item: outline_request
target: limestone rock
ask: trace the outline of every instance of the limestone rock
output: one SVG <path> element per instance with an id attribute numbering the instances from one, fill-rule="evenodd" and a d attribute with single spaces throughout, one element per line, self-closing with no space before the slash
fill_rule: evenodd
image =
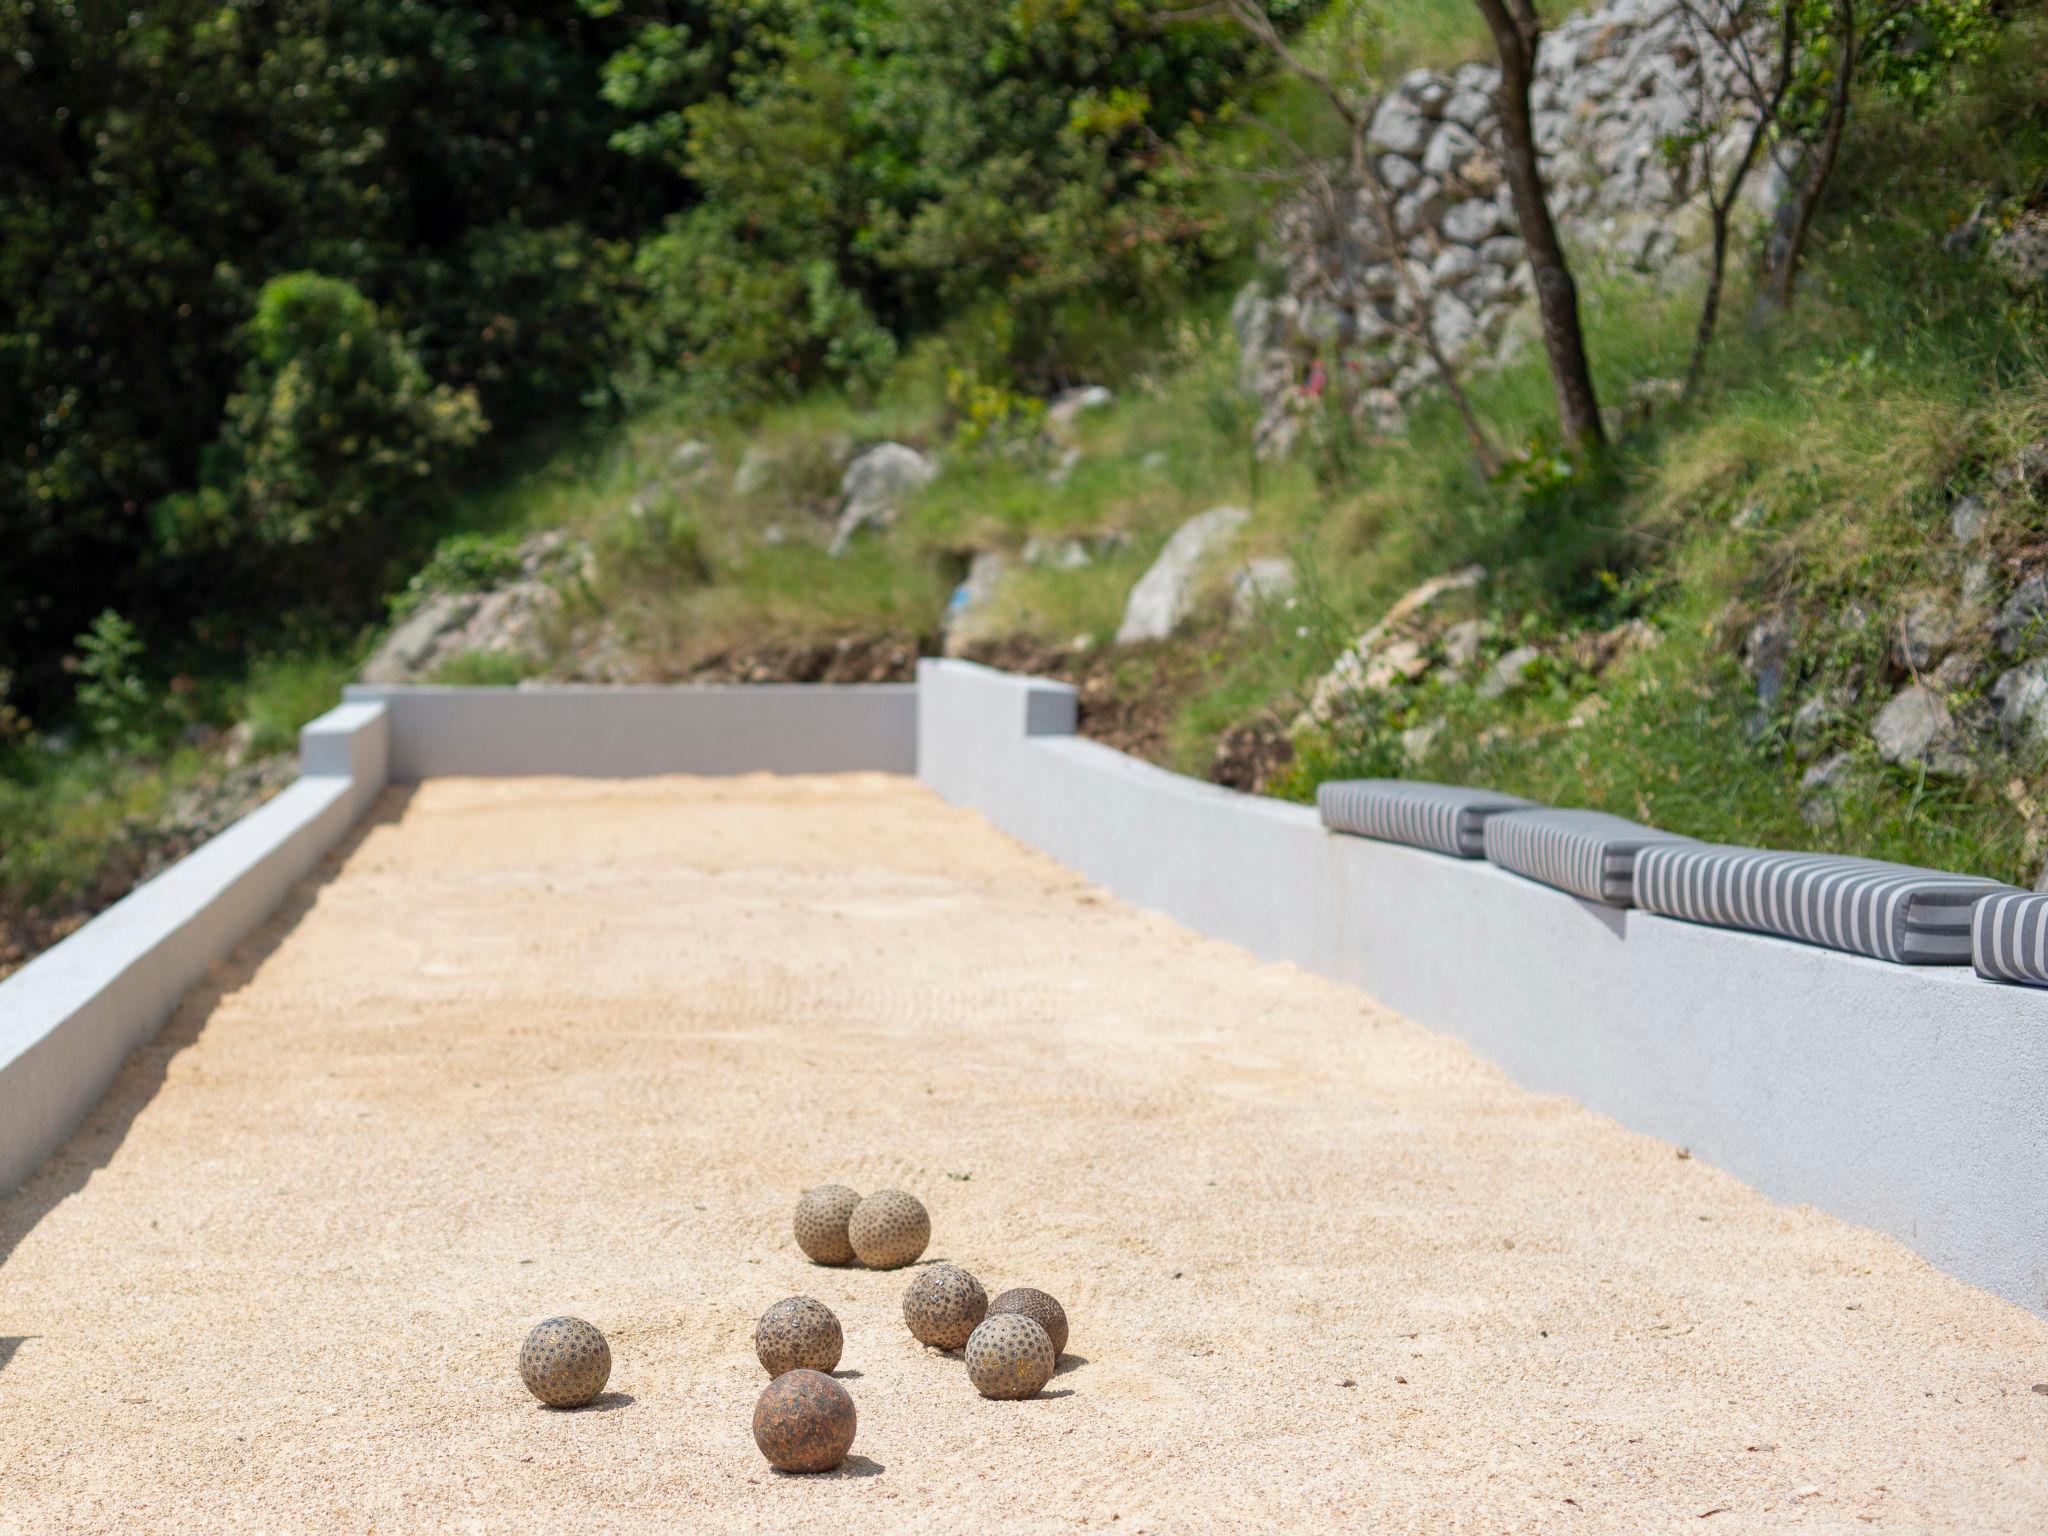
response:
<path id="1" fill-rule="evenodd" d="M 1931 688 L 1915 683 L 1903 689 L 1883 706 L 1872 726 L 1872 736 L 1880 754 L 1889 761 L 1946 774 L 1962 774 L 1968 771 L 1968 761 L 1957 748 L 1955 722 L 1943 698 Z"/>
<path id="2" fill-rule="evenodd" d="M 1967 545 L 1974 544 L 1981 538 L 1989 519 L 1989 508 L 1975 495 L 1965 495 L 1958 498 L 1951 510 L 1950 522 L 1952 534 L 1957 543 Z"/>
<path id="3" fill-rule="evenodd" d="M 1485 567 L 1473 565 L 1426 580 L 1396 601 L 1378 622 L 1358 637 L 1316 684 L 1309 706 L 1292 725 L 1297 731 L 1330 721 L 1361 691 L 1370 691 L 1369 679 L 1383 676 L 1373 666 L 1382 647 L 1402 637 L 1395 633 L 1409 625 L 1445 597 L 1476 588 L 1486 577 Z"/>
<path id="4" fill-rule="evenodd" d="M 1205 559 L 1249 519 L 1249 511 L 1241 507 L 1219 506 L 1188 520 L 1170 537 L 1156 560 L 1132 590 L 1115 640 L 1121 645 L 1163 640 L 1171 636 L 1192 612 L 1196 578 Z"/>
<path id="5" fill-rule="evenodd" d="M 2048 657 L 2041 657 L 2004 672 L 1992 685 L 1989 696 L 1997 709 L 1999 725 L 2014 743 L 2048 743 Z"/>
<path id="6" fill-rule="evenodd" d="M 1087 412 L 1108 406 L 1115 398 L 1109 389 L 1100 385 L 1087 385 L 1067 389 L 1052 399 L 1047 407 L 1046 418 L 1049 427 L 1062 431 L 1070 427 L 1077 418 Z"/>
<path id="7" fill-rule="evenodd" d="M 1248 628 L 1263 607 L 1283 601 L 1294 592 L 1298 578 L 1295 562 L 1285 557 L 1264 557 L 1247 562 L 1234 576 L 1231 589 L 1231 623 L 1234 628 Z"/>
<path id="8" fill-rule="evenodd" d="M 1534 646 L 1525 644 L 1509 651 L 1498 659 L 1479 685 L 1477 692 L 1481 699 L 1493 701 L 1521 687 L 1542 653 Z"/>
<path id="9" fill-rule="evenodd" d="M 1994 633 L 2001 650 L 2010 655 L 2039 648 L 2043 639 L 2048 637 L 2048 576 L 2037 573 L 2024 580 L 2000 610 L 1994 623 Z"/>
<path id="10" fill-rule="evenodd" d="M 482 601 L 475 593 L 443 593 L 428 597 L 384 639 L 365 664 L 361 676 L 365 683 L 384 685 L 412 682 L 427 672 L 446 638 L 468 622 Z"/>
<path id="11" fill-rule="evenodd" d="M 886 441 L 856 456 L 845 470 L 840 487 L 841 507 L 830 551 L 835 556 L 843 554 L 855 536 L 864 529 L 893 522 L 907 496 L 929 484 L 938 475 L 937 465 L 924 455 L 904 445 Z"/>
<path id="12" fill-rule="evenodd" d="M 2024 292 L 2048 293 L 2048 209 L 2025 212 L 2005 231 L 1994 240 L 1990 248 L 1991 259 L 2015 289 Z"/>

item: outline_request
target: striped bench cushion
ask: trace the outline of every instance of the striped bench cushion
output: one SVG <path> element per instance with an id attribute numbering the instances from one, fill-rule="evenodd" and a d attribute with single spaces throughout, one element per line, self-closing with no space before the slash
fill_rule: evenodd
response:
<path id="1" fill-rule="evenodd" d="M 1617 906 L 1632 906 L 1637 853 L 1650 845 L 1692 841 L 1611 815 L 1592 811 L 1539 809 L 1492 817 L 1484 827 L 1484 856 L 1496 865 L 1590 900 Z"/>
<path id="2" fill-rule="evenodd" d="M 1534 808 L 1532 802 L 1486 790 L 1395 779 L 1362 779 L 1327 782 L 1318 787 L 1317 806 L 1323 823 L 1332 830 L 1431 849 L 1464 858 L 1483 857 L 1483 828 L 1487 819 L 1499 812 Z"/>
<path id="3" fill-rule="evenodd" d="M 2048 895 L 2014 891 L 1985 898 L 1973 908 L 1971 955 L 1976 971 L 1986 978 L 2048 986 Z"/>
<path id="4" fill-rule="evenodd" d="M 1696 844 L 1645 849 L 1636 869 L 1636 904 L 1645 911 L 1718 926 L 1759 931 L 1897 963 L 1966 965 L 1971 959 L 1972 909 L 1987 897 L 2014 890 L 2001 882 L 1846 856 Z"/>

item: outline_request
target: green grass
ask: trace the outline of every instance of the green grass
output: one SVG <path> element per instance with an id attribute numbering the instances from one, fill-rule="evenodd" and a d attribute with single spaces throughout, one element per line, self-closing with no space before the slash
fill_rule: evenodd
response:
<path id="1" fill-rule="evenodd" d="M 874 399 L 822 395 L 741 415 L 701 418 L 678 405 L 563 441 L 521 472 L 464 494 L 411 592 L 488 584 L 529 532 L 565 528 L 590 551 L 560 579 L 565 603 L 543 658 L 458 657 L 441 680 L 508 686 L 602 648 L 645 679 L 683 677 L 728 651 L 891 635 L 933 649 L 948 596 L 975 551 L 1080 537 L 1092 553 L 1083 567 L 1014 564 L 990 614 L 995 633 L 1072 647 L 1123 697 L 1149 692 L 1172 714 L 1162 753 L 1174 767 L 1205 773 L 1224 735 L 1252 723 L 1283 730 L 1336 656 L 1416 581 L 1476 561 L 1492 574 L 1468 610 L 1485 622 L 1484 658 L 1533 642 L 1548 656 L 1530 688 L 1487 702 L 1468 680 L 1391 688 L 1327 732 L 1308 734 L 1275 792 L 1307 796 L 1321 777 L 1369 770 L 1484 783 L 1557 803 L 1597 806 L 1712 839 L 1845 850 L 2031 880 L 2043 855 L 2042 762 L 2009 752 L 1958 782 L 1883 763 L 1869 743 L 1870 719 L 1901 680 L 1887 653 L 1892 623 L 1911 601 L 1956 593 L 1963 558 L 1946 535 L 1947 508 L 1964 491 L 1992 500 L 1991 564 L 2006 586 L 2048 549 L 2048 508 L 1996 490 L 1991 469 L 2048 432 L 2048 317 L 1942 247 L 1943 237 L 1979 203 L 2000 219 L 2048 200 L 2048 22 L 2011 27 L 1992 66 L 1929 118 L 1861 102 L 1794 314 L 1752 329 L 1740 269 L 1702 392 L 1691 402 L 1626 426 L 1606 460 L 1572 475 L 1480 478 L 1459 421 L 1441 400 L 1420 403 L 1403 436 L 1378 441 L 1329 419 L 1283 464 L 1258 462 L 1225 314 L 1237 270 L 1172 314 L 1075 313 L 1060 376 L 1111 383 L 1117 400 L 1076 425 L 1083 456 L 1062 485 L 1047 476 L 1055 449 L 997 432 L 971 441 L 955 374 L 999 353 L 1003 316 L 972 312 L 910 351 Z M 0 899 L 60 901 L 85 888 L 109 844 L 209 766 L 188 748 L 127 757 L 12 747 L 0 768 Z M 333 703 L 362 646 L 329 635 L 278 648 L 236 677 L 199 680 L 177 723 L 251 722 L 258 751 L 288 751 L 299 725 Z M 1619 407 L 1633 383 L 1683 372 L 1697 295 L 1586 266 L 1579 276 L 1602 397 Z M 1130 587 L 1182 520 L 1225 502 L 1253 513 L 1231 550 L 1207 571 L 1200 619 L 1161 650 L 1125 654 L 1108 648 Z M 1488 41 L 1470 0 L 1385 0 L 1371 10 L 1347 0 L 1318 20 L 1303 46 L 1326 63 L 1366 46 L 1382 75 L 1485 56 Z M 840 473 L 850 452 L 887 439 L 941 455 L 942 477 L 840 560 L 826 554 Z M 1541 458 L 1556 408 L 1539 348 L 1467 382 L 1500 448 Z M 1236 562 L 1272 553 L 1297 561 L 1301 589 L 1241 631 L 1222 620 Z M 1748 625 L 1773 612 L 1794 627 L 1789 690 L 1765 717 L 1737 657 Z M 1653 624 L 1662 643 L 1596 677 L 1566 660 L 1573 638 L 1634 617 Z M 1333 147 L 1332 126 L 1299 84 L 1278 80 L 1257 109 L 1306 144 Z M 1799 815 L 1801 775 L 1834 753 L 1844 757 L 1837 818 L 1812 826 Z M 1214 158 L 1244 167 L 1284 153 L 1248 118 L 1218 130 Z M 1810 740 L 1789 728 L 1801 701 L 1860 682 L 1860 691 Z M 1272 193 L 1240 182 L 1215 193 L 1209 216 L 1249 224 Z M 718 473 L 691 482 L 672 459 L 689 439 L 715 446 Z M 2002 662 L 1990 658 L 1949 700 L 1967 716 Z M 1438 733 L 1412 756 L 1401 732 L 1433 723 Z M 751 453 L 758 484 L 739 494 L 732 475 Z"/>
<path id="2" fill-rule="evenodd" d="M 251 751 L 258 756 L 295 751 L 299 732 L 304 725 L 340 702 L 342 686 L 354 675 L 356 658 L 352 653 L 325 648 L 263 657 L 250 666 L 238 714 L 251 728 Z"/>
<path id="3" fill-rule="evenodd" d="M 0 902 L 26 907 L 60 909 L 86 894 L 107 859 L 108 850 L 120 841 L 131 824 L 147 822 L 159 815 L 175 794 L 211 772 L 212 762 L 203 752 L 185 748 L 159 757 L 131 758 L 31 746 L 13 751 L 0 764 Z"/>

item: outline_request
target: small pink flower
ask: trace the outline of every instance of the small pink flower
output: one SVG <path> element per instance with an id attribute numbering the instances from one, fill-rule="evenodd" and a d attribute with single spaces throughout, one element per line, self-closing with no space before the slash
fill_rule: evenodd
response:
<path id="1" fill-rule="evenodd" d="M 1321 398 L 1327 384 L 1327 374 L 1323 363 L 1319 358 L 1312 362 L 1307 380 L 1301 387 L 1301 393 L 1304 397 L 1312 400 Z"/>

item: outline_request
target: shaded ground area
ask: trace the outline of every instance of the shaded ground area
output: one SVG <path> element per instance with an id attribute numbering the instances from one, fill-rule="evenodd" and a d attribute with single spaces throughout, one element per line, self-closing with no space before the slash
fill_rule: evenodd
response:
<path id="1" fill-rule="evenodd" d="M 171 1530 L 1105 1530 L 1641 1531 L 1778 1529 L 2016 1532 L 2048 1527 L 2048 1324 L 1935 1273 L 1893 1241 L 1763 1199 L 1723 1174 L 1501 1075 L 1359 995 L 1131 911 L 901 779 L 440 782 L 392 795 L 347 855 L 198 992 L 57 1159 L 0 1209 L 0 1532 Z M 914 1345 L 897 1310 L 907 1276 L 812 1268 L 787 1231 L 797 1192 L 823 1180 L 917 1191 L 934 1214 L 933 1257 L 1061 1296 L 1074 1325 L 1067 1367 L 1040 1401 L 979 1400 L 957 1362 Z M 750 1443 L 754 1318 L 799 1291 L 839 1313 L 861 1432 L 842 1475 L 797 1480 L 770 1473 Z M 512 1360 L 525 1328 L 556 1311 L 597 1322 L 615 1353 L 610 1396 L 580 1414 L 544 1411 L 522 1391 Z"/>

